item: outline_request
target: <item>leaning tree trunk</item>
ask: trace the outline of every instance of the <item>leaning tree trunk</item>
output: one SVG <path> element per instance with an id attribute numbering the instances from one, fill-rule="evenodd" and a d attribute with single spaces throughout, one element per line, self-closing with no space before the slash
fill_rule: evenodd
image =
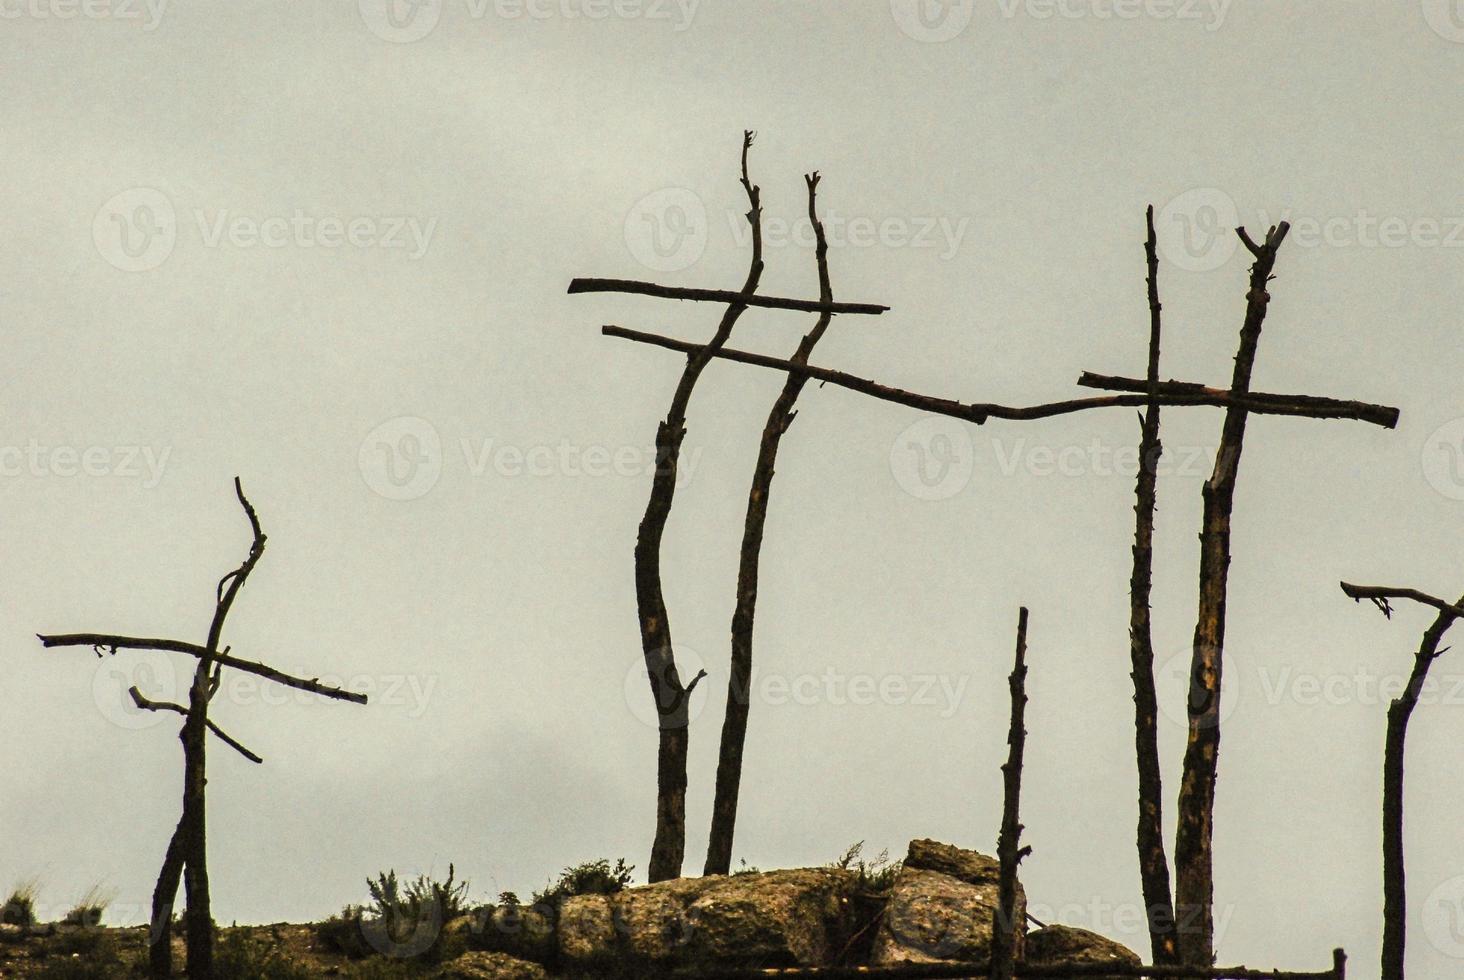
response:
<path id="1" fill-rule="evenodd" d="M 730 303 L 711 342 L 703 350 L 689 356 L 666 418 L 658 428 L 656 440 L 657 463 L 646 513 L 641 524 L 635 550 L 635 576 L 641 642 L 651 690 L 659 715 L 656 827 L 647 878 L 653 883 L 680 877 L 685 847 L 685 805 L 690 693 L 701 675 L 685 686 L 677 670 L 662 587 L 660 551 L 662 539 L 674 498 L 680 449 L 686 433 L 686 411 L 694 386 L 716 350 L 724 345 L 747 304 Z M 763 271 L 760 194 L 748 175 L 747 158 L 753 135 L 745 132 L 742 153 L 742 182 L 751 206 L 747 215 L 752 231 L 752 259 L 742 295 L 755 292 Z"/>
<path id="2" fill-rule="evenodd" d="M 1417 704 L 1431 664 L 1441 653 L 1439 647 L 1444 635 L 1457 617 L 1448 612 L 1441 612 L 1424 634 L 1405 690 L 1390 703 L 1387 714 L 1382 812 L 1383 816 L 1384 918 L 1381 961 L 1381 980 L 1405 980 L 1406 897 L 1404 851 L 1404 771 L 1406 730 L 1412 713 Z M 1464 606 L 1464 596 L 1457 605 Z"/>
<path id="3" fill-rule="evenodd" d="M 1214 962 L 1213 905 L 1213 818 L 1220 732 L 1220 702 L 1232 507 L 1247 417 L 1247 408 L 1233 403 L 1227 410 L 1211 478 L 1204 485 L 1198 615 L 1193 644 L 1188 710 L 1188 733 L 1179 798 L 1175 854 L 1176 876 L 1175 911 L 1180 959 L 1184 965 L 1209 966 Z M 1267 289 L 1278 248 L 1289 229 L 1284 222 L 1269 232 L 1263 246 L 1251 248 L 1255 257 L 1250 276 L 1247 311 L 1241 333 L 1230 392 L 1234 396 L 1248 393 L 1259 339 L 1270 298 Z"/>
<path id="4" fill-rule="evenodd" d="M 1138 778 L 1138 817 L 1136 838 L 1143 895 L 1151 943 L 1152 961 L 1157 964 L 1174 963 L 1176 954 L 1170 877 L 1163 838 L 1162 783 L 1157 740 L 1157 698 L 1154 679 L 1151 610 L 1153 544 L 1158 464 L 1163 451 L 1160 439 L 1160 406 L 1156 400 L 1147 406 L 1142 418 L 1139 470 L 1136 485 L 1136 523 L 1130 591 L 1130 652 L 1135 711 L 1135 743 Z M 1151 321 L 1146 380 L 1151 396 L 1158 393 L 1162 311 L 1157 288 L 1158 261 L 1153 206 L 1149 207 L 1146 214 L 1147 234 L 1145 249 L 1148 269 L 1147 287 Z"/>
<path id="5" fill-rule="evenodd" d="M 171 922 L 185 857 L 185 833 L 190 820 L 185 794 L 185 810 L 168 845 L 160 874 L 153 894 L 150 932 L 149 973 L 156 980 L 167 980 L 172 974 Z"/>
<path id="6" fill-rule="evenodd" d="M 749 497 L 741 549 L 736 603 L 731 628 L 731 659 L 726 706 L 720 744 L 712 822 L 704 874 L 725 876 L 730 871 L 745 741 L 749 713 L 753 650 L 752 641 L 758 587 L 760 554 L 776 457 L 781 439 L 797 415 L 793 408 L 808 378 L 790 373 L 769 415 L 763 431 Z M 821 304 L 832 304 L 825 231 L 816 211 L 816 196 L 819 174 L 807 175 L 809 217 L 815 233 Z M 804 365 L 831 322 L 833 312 L 825 311 L 802 339 L 791 360 Z"/>

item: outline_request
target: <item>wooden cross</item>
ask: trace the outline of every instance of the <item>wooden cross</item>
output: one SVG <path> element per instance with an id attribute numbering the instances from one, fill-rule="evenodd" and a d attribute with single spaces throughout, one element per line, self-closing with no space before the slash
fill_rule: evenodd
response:
<path id="1" fill-rule="evenodd" d="M 1142 380 L 1083 372 L 1078 385 L 1119 393 L 1027 406 L 1009 406 L 928 396 L 842 372 L 720 346 L 690 344 L 608 324 L 601 333 L 697 356 L 710 356 L 817 379 L 876 398 L 983 425 L 988 419 L 1033 420 L 1097 408 L 1124 406 L 1211 406 L 1225 408 L 1224 425 L 1212 475 L 1204 489 L 1199 612 L 1193 646 L 1187 744 L 1179 804 L 1180 818 L 1176 844 L 1177 885 L 1170 923 L 1183 916 L 1178 954 L 1184 963 L 1206 965 L 1213 963 L 1213 884 L 1211 848 L 1215 781 L 1219 739 L 1219 703 L 1231 513 L 1246 420 L 1250 414 L 1357 420 L 1393 429 L 1400 415 L 1396 408 L 1350 400 L 1251 391 L 1251 378 L 1258 342 L 1270 298 L 1267 290 L 1278 249 L 1289 231 L 1286 222 L 1270 228 L 1262 244 L 1256 244 L 1242 227 L 1235 231 L 1254 258 L 1234 373 L 1228 389 L 1157 378 L 1158 303 L 1153 280 L 1154 265 L 1152 212 L 1150 208 L 1151 306 L 1154 318 L 1149 377 Z M 1145 451 L 1145 469 L 1154 464 Z M 1152 689 L 1152 654 L 1148 684 Z"/>
<path id="2" fill-rule="evenodd" d="M 182 816 L 169 844 L 153 898 L 150 945 L 150 974 L 161 979 L 171 975 L 170 920 L 181 874 L 185 881 L 188 975 L 195 978 L 211 978 L 213 939 L 207 877 L 205 801 L 206 768 L 205 731 L 209 731 L 253 763 L 262 763 L 263 759 L 226 733 L 207 717 L 208 704 L 220 688 L 222 668 L 228 667 L 327 698 L 365 705 L 368 696 L 281 672 L 267 665 L 234 657 L 227 646 L 220 648 L 224 623 L 232 604 L 262 555 L 266 540 L 256 513 L 236 477 L 233 488 L 254 532 L 251 547 L 243 563 L 220 580 L 216 592 L 216 606 L 206 642 L 202 645 L 181 641 L 97 633 L 37 634 L 44 647 L 90 646 L 99 656 L 123 649 L 154 650 L 187 654 L 198 659 L 187 705 L 150 700 L 135 685 L 128 691 L 134 703 L 142 710 L 175 712 L 185 719 L 179 736 L 184 748 L 185 773 Z"/>

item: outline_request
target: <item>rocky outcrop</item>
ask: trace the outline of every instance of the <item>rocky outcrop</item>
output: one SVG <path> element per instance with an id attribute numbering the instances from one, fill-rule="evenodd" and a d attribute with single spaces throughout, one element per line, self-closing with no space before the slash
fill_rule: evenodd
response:
<path id="1" fill-rule="evenodd" d="M 989 957 L 998 898 L 999 864 L 996 858 L 931 840 L 914 840 L 896 878 L 869 960 L 874 965 L 979 960 Z M 1025 895 L 1018 884 L 1017 902 L 1018 950 L 1020 956 L 1025 923 Z"/>
<path id="2" fill-rule="evenodd" d="M 797 869 L 721 877 L 677 880 L 629 890 L 610 896 L 583 896 L 567 899 L 561 909 L 557 936 L 561 964 L 583 967 L 612 962 L 660 968 L 813 966 L 835 962 L 850 937 L 852 922 L 850 903 L 857 875 L 839 869 Z"/>
<path id="3" fill-rule="evenodd" d="M 1140 965 L 1142 961 L 1139 955 L 1124 945 L 1088 930 L 1059 924 L 1053 924 L 1034 931 L 1026 936 L 1026 959 L 1029 964 L 1051 963 L 1078 964 L 1107 964 Z M 1039 974 L 1032 975 L 1033 980 L 1047 980 Z M 1098 977 L 1094 980 L 1118 980 L 1110 977 Z"/>
<path id="4" fill-rule="evenodd" d="M 439 980 L 547 980 L 548 975 L 542 966 L 499 953 L 482 951 L 469 951 L 446 964 L 432 975 Z"/>

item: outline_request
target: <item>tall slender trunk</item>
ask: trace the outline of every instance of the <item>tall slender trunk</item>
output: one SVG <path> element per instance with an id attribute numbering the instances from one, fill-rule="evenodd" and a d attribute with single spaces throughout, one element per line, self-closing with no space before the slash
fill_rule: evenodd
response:
<path id="1" fill-rule="evenodd" d="M 685 796 L 687 779 L 688 723 L 687 702 L 700 675 L 689 685 L 684 685 L 677 670 L 662 587 L 660 556 L 662 538 L 674 498 L 679 455 L 686 432 L 686 411 L 694 386 L 716 350 L 723 346 L 747 305 L 734 302 L 728 306 L 712 340 L 703 350 L 689 356 L 665 420 L 659 425 L 656 438 L 657 464 L 646 512 L 639 530 L 635 551 L 635 577 L 642 648 L 652 693 L 659 713 L 656 826 L 648 872 L 651 883 L 680 877 L 685 847 Z M 752 231 L 752 259 L 742 294 L 752 294 L 756 289 L 763 271 L 760 192 L 749 180 L 747 160 L 753 136 L 745 132 L 742 153 L 742 182 L 751 206 L 747 215 Z"/>
<path id="2" fill-rule="evenodd" d="M 1406 730 L 1412 713 L 1417 704 L 1431 664 L 1440 654 L 1439 646 L 1445 633 L 1456 619 L 1451 613 L 1441 612 L 1424 634 L 1405 690 L 1388 707 L 1385 746 L 1382 812 L 1383 820 L 1383 848 L 1384 916 L 1381 961 L 1381 980 L 1405 980 L 1406 897 L 1404 851 L 1404 771 Z M 1457 604 L 1464 607 L 1464 596 Z"/>
<path id="3" fill-rule="evenodd" d="M 1135 710 L 1135 743 L 1138 777 L 1138 816 L 1136 837 L 1142 888 L 1151 943 L 1152 960 L 1156 964 L 1174 963 L 1176 956 L 1170 876 L 1163 837 L 1162 782 L 1157 740 L 1157 699 L 1154 676 L 1151 620 L 1152 562 L 1158 464 L 1162 453 L 1159 404 L 1153 401 L 1146 407 L 1142 421 L 1139 469 L 1136 486 L 1136 525 L 1130 591 L 1130 651 Z M 1149 206 L 1146 217 L 1147 229 L 1146 246 L 1148 299 L 1151 317 L 1146 379 L 1151 396 L 1156 393 L 1159 380 L 1161 309 L 1157 287 L 1158 263 L 1153 207 Z"/>
<path id="4" fill-rule="evenodd" d="M 1247 416 L 1247 409 L 1234 404 L 1227 409 L 1212 476 L 1204 486 L 1197 625 L 1194 634 L 1188 709 L 1188 732 L 1179 797 L 1175 855 L 1176 876 L 1175 911 L 1180 962 L 1187 965 L 1209 966 L 1214 960 L 1213 905 L 1213 819 L 1220 733 L 1220 704 L 1230 538 L 1231 514 Z M 1267 289 L 1278 248 L 1289 229 L 1284 222 L 1269 232 L 1264 245 L 1251 247 L 1255 257 L 1250 276 L 1247 307 L 1230 390 L 1232 394 L 1248 393 L 1259 339 L 1270 299 Z"/>
<path id="5" fill-rule="evenodd" d="M 208 886 L 206 832 L 206 730 L 203 722 L 206 716 L 207 696 L 205 691 L 203 702 L 192 707 L 182 733 L 185 760 L 184 817 L 184 884 L 186 900 L 185 925 L 187 948 L 187 973 L 191 980 L 211 980 L 213 973 L 213 926 Z"/>
<path id="6" fill-rule="evenodd" d="M 776 458 L 781 439 L 795 418 L 794 406 L 808 378 L 790 373 L 768 416 L 762 435 L 750 492 L 741 548 L 736 603 L 731 626 L 731 657 L 725 717 L 721 734 L 712 822 L 704 874 L 725 875 L 730 872 L 744 748 L 750 705 L 754 621 L 758 587 L 760 554 Z M 807 175 L 809 217 L 814 230 L 821 303 L 833 303 L 827 259 L 827 240 L 815 206 L 819 174 Z M 804 365 L 829 326 L 833 313 L 825 311 L 799 344 L 791 360 Z"/>
<path id="7" fill-rule="evenodd" d="M 170 840 L 159 877 L 153 894 L 150 931 L 149 974 L 155 980 L 167 980 L 172 974 L 171 922 L 185 858 L 185 830 L 189 821 L 185 801 L 185 811 Z"/>
<path id="8" fill-rule="evenodd" d="M 1011 713 L 1008 737 L 1009 751 L 1007 762 L 1001 766 L 1004 786 L 1003 817 L 997 845 L 999 867 L 998 900 L 991 943 L 991 959 L 989 973 L 991 980 L 1012 980 L 1020 953 L 1019 933 L 1021 924 L 1017 911 L 1017 871 L 1019 863 L 1032 849 L 1019 845 L 1023 826 L 1020 822 L 1020 793 L 1026 730 L 1024 720 L 1027 699 L 1025 688 L 1027 669 L 1025 657 L 1028 619 L 1028 610 L 1023 606 L 1019 612 L 1014 668 L 1009 677 Z"/>

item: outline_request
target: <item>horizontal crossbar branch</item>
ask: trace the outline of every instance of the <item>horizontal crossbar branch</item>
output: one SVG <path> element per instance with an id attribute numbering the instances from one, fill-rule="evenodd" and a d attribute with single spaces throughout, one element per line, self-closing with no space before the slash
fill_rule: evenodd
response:
<path id="1" fill-rule="evenodd" d="M 1010 406 L 988 403 L 965 403 L 952 399 L 923 395 L 838 371 L 724 347 L 712 352 L 715 357 L 800 375 L 927 412 L 982 424 L 992 418 L 1018 421 L 1035 420 L 1100 408 L 1145 406 L 1149 401 L 1148 395 L 1128 394 L 1096 396 L 1028 406 Z M 607 324 L 601 334 L 690 354 L 701 351 L 705 346 Z M 1165 406 L 1229 405 L 1234 399 L 1227 392 L 1221 395 L 1187 394 L 1160 394 L 1155 400 Z M 1281 406 L 1263 401 L 1246 401 L 1246 408 L 1258 414 L 1296 414 Z"/>
<path id="2" fill-rule="evenodd" d="M 234 657 L 224 653 L 210 651 L 204 646 L 175 640 L 130 637 L 91 633 L 37 635 L 45 647 L 80 646 L 112 649 L 147 649 L 183 653 L 199 658 L 210 657 L 214 663 L 251 673 L 283 685 L 329 698 L 361 704 L 367 704 L 367 696 L 320 683 L 317 679 L 307 680 L 283 673 L 267 665 Z"/>
<path id="3" fill-rule="evenodd" d="M 1457 618 L 1464 618 L 1464 607 L 1446 601 L 1414 589 L 1370 586 L 1361 586 L 1341 581 L 1341 588 L 1347 596 L 1355 600 L 1369 600 L 1379 605 L 1387 616 L 1391 617 L 1391 610 L 1387 603 L 1391 600 L 1409 600 L 1429 606 Z"/>
<path id="4" fill-rule="evenodd" d="M 1256 411 L 1262 411 L 1258 406 L 1266 405 L 1266 413 L 1302 417 L 1348 419 L 1363 421 L 1391 429 L 1396 427 L 1400 414 L 1397 408 L 1356 401 L 1305 395 L 1287 395 L 1253 392 L 1237 397 L 1227 390 L 1205 386 L 1195 383 L 1169 380 L 1159 383 L 1157 390 L 1160 394 L 1196 396 L 1212 399 L 1214 404 L 1227 405 L 1235 404 Z M 1077 382 L 1081 387 L 1127 392 L 1148 392 L 1147 382 L 1142 379 L 1102 375 L 1084 371 Z"/>
<path id="5" fill-rule="evenodd" d="M 845 303 L 831 303 L 767 296 L 723 290 L 675 287 L 631 280 L 590 278 L 575 278 L 567 289 L 570 294 L 601 292 L 629 293 L 669 299 L 738 304 L 746 306 L 820 313 L 878 315 L 888 311 L 890 307 L 873 304 Z"/>

